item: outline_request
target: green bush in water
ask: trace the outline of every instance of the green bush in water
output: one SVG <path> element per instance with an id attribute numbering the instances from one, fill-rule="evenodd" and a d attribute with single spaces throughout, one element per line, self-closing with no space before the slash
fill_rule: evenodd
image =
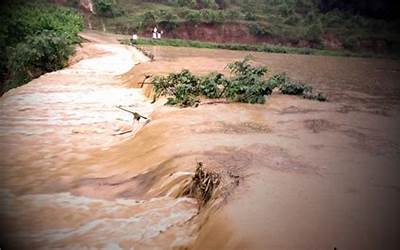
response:
<path id="1" fill-rule="evenodd" d="M 279 90 L 280 90 L 282 94 L 291 95 L 302 95 L 304 94 L 312 91 L 312 87 L 298 82 L 287 81 L 285 82 L 279 86 Z"/>
<path id="2" fill-rule="evenodd" d="M 199 96 L 200 92 L 199 88 L 200 80 L 199 78 L 191 73 L 187 70 L 183 70 L 178 73 L 172 73 L 167 76 L 163 77 L 157 77 L 152 81 L 156 96 L 165 95 L 169 96 L 167 104 L 174 105 L 179 105 L 184 107 L 189 106 L 194 106 L 198 101 L 197 96 Z"/>
<path id="3" fill-rule="evenodd" d="M 195 106 L 199 105 L 199 96 L 202 96 L 213 99 L 218 98 L 224 98 L 236 102 L 250 103 L 254 104 L 257 103 L 261 104 L 265 102 L 265 96 L 270 95 L 275 88 L 278 88 L 282 94 L 295 95 L 302 95 L 304 98 L 321 101 L 327 100 L 322 94 L 313 95 L 311 86 L 296 82 L 291 81 L 285 73 L 273 75 L 270 79 L 265 79 L 265 75 L 268 71 L 266 67 L 260 67 L 252 66 L 249 62 L 250 60 L 247 56 L 245 59 L 228 64 L 227 67 L 233 76 L 228 80 L 223 74 L 214 72 L 202 77 L 197 77 L 185 69 L 178 73 L 172 73 L 166 76 L 155 77 L 152 82 L 156 97 L 163 95 L 168 96 L 168 105 L 178 105 L 182 107 Z"/>
<path id="4" fill-rule="evenodd" d="M 241 61 L 237 61 L 227 65 L 233 75 L 233 77 L 230 81 L 229 87 L 226 92 L 226 98 L 235 101 L 239 102 L 252 103 L 264 103 L 265 101 L 264 96 L 272 93 L 272 90 L 264 78 L 264 76 L 268 71 L 266 67 L 258 67 L 252 66 L 249 62 L 251 58 L 247 57 Z"/>
<path id="5" fill-rule="evenodd" d="M 230 82 L 226 79 L 225 78 L 223 74 L 216 72 L 214 72 L 202 78 L 200 86 L 200 90 L 201 94 L 209 98 L 219 98 L 223 96 Z"/>

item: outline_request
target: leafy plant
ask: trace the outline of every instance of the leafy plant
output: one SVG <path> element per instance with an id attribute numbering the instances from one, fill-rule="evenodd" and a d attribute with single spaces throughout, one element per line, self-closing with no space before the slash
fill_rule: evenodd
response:
<path id="1" fill-rule="evenodd" d="M 156 97 L 163 95 L 167 96 L 167 104 L 172 105 L 178 105 L 182 107 L 195 106 L 199 105 L 199 96 L 203 96 L 209 98 L 225 98 L 235 102 L 256 103 L 260 104 L 265 102 L 265 96 L 270 95 L 274 88 L 279 88 L 282 94 L 297 95 L 303 95 L 304 98 L 322 101 L 327 100 L 322 94 L 314 95 L 310 86 L 304 84 L 291 81 L 286 74 L 276 74 L 266 81 L 265 76 L 267 72 L 267 68 L 254 66 L 249 63 L 250 58 L 246 57 L 245 59 L 228 64 L 227 67 L 230 71 L 232 76 L 228 79 L 221 73 L 214 72 L 202 77 L 198 77 L 192 74 L 187 70 L 183 70 L 178 73 L 172 73 L 167 76 L 155 77 L 152 82 Z"/>
<path id="2" fill-rule="evenodd" d="M 314 94 L 311 86 L 298 82 L 293 81 L 284 73 L 280 73 L 282 74 L 277 74 L 273 76 L 269 79 L 269 83 L 271 88 L 276 88 L 277 86 L 282 94 L 291 95 L 299 95 L 303 96 L 303 98 L 312 100 L 323 101 L 327 101 L 327 97 L 326 97 L 321 93 Z"/>
<path id="3" fill-rule="evenodd" d="M 249 62 L 251 58 L 247 57 L 241 61 L 237 61 L 227 65 L 231 72 L 234 76 L 231 80 L 231 84 L 227 90 L 226 97 L 234 101 L 252 103 L 264 103 L 265 101 L 264 96 L 271 94 L 272 90 L 267 83 L 267 82 L 263 77 L 267 71 L 267 67 L 253 67 Z"/>
<path id="4" fill-rule="evenodd" d="M 157 23 L 156 15 L 151 11 L 148 11 L 143 14 L 141 18 L 142 19 L 141 24 L 142 28 L 143 27 L 155 26 Z"/>
<path id="5" fill-rule="evenodd" d="M 152 81 L 154 90 L 156 94 L 156 96 L 165 95 L 169 96 L 167 104 L 175 105 L 179 104 L 179 105 L 184 107 L 189 106 L 194 106 L 198 101 L 196 97 L 198 96 L 200 91 L 199 88 L 200 79 L 191 73 L 187 70 L 183 70 L 178 73 L 172 73 L 167 76 L 163 77 L 157 77 Z"/>
<path id="6" fill-rule="evenodd" d="M 222 97 L 225 93 L 226 89 L 229 85 L 230 82 L 226 79 L 225 78 L 223 74 L 217 72 L 213 72 L 206 76 L 201 80 L 200 89 L 201 94 L 209 98 L 218 98 Z"/>
<path id="7" fill-rule="evenodd" d="M 38 76 L 44 72 L 48 72 L 60 69 L 65 66 L 69 55 L 73 52 L 73 47 L 68 44 L 63 36 L 59 36 L 55 31 L 44 31 L 39 34 L 34 36 L 29 36 L 26 41 L 17 44 L 15 48 L 11 48 L 9 52 L 8 64 L 8 68 L 11 78 L 7 85 L 8 89 L 12 87 L 18 86 L 19 83 L 28 81 Z"/>
<path id="8" fill-rule="evenodd" d="M 282 85 L 289 81 L 289 79 L 286 73 L 279 73 L 281 74 L 276 74 L 271 77 L 268 81 L 268 85 L 269 85 L 271 89 L 273 89 Z"/>
<path id="9" fill-rule="evenodd" d="M 93 0 L 94 8 L 95 6 L 96 13 L 102 16 L 111 17 L 121 15 L 122 13 L 121 14 L 122 11 L 117 7 L 116 2 L 115 0 Z"/>
<path id="10" fill-rule="evenodd" d="M 302 95 L 308 92 L 310 92 L 312 91 L 312 87 L 298 82 L 286 81 L 279 86 L 279 90 L 280 90 L 282 94 L 291 95 Z"/>
<path id="11" fill-rule="evenodd" d="M 312 24 L 306 29 L 305 36 L 305 38 L 312 42 L 319 44 L 321 43 L 321 37 L 323 33 L 323 32 L 321 24 L 322 23 L 316 22 Z"/>
<path id="12" fill-rule="evenodd" d="M 182 7 L 184 7 L 195 8 L 197 4 L 196 1 L 197 0 L 177 0 L 177 4 Z"/>
<path id="13" fill-rule="evenodd" d="M 188 12 L 186 16 L 185 15 L 186 20 L 194 24 L 196 24 L 200 22 L 201 20 L 201 13 L 198 11 L 191 11 L 189 12 Z"/>
<path id="14" fill-rule="evenodd" d="M 73 44 L 80 42 L 78 34 L 83 28 L 83 18 L 73 9 L 37 2 L 28 3 L 20 1 L 10 3 L 9 8 L 2 8 L 0 11 L 0 17 L 2 21 L 0 28 L 0 39 L 1 53 L 0 70 L 1 92 L 20 85 L 43 73 L 62 68 L 66 63 L 68 56 L 73 53 Z"/>
<path id="15" fill-rule="evenodd" d="M 252 12 L 246 12 L 244 16 L 245 20 L 252 21 L 253 21 L 257 20 L 257 16 Z"/>

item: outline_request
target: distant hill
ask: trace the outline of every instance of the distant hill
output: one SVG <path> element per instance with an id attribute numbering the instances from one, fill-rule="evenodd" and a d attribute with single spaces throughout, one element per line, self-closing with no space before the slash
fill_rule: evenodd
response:
<path id="1" fill-rule="evenodd" d="M 253 43 L 269 43 L 297 47 L 305 47 L 335 49 L 342 49 L 354 51 L 369 51 L 381 53 L 391 53 L 399 51 L 400 46 L 399 37 L 400 23 L 395 14 L 399 12 L 394 0 L 375 1 L 371 0 L 224 0 L 150 0 L 146 1 L 130 0 L 92 0 L 96 15 L 86 14 L 86 25 L 90 28 L 125 34 L 130 34 L 135 31 L 142 36 L 150 36 L 152 27 L 157 26 L 165 32 L 164 37 L 218 42 Z M 89 0 L 55 0 L 79 8 L 79 2 L 87 4 Z"/>

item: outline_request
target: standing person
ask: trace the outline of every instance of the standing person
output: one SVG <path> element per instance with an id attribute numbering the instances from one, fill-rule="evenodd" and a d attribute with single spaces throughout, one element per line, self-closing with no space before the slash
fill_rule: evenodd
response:
<path id="1" fill-rule="evenodd" d="M 157 38 L 160 39 L 161 39 L 161 37 L 163 33 L 162 29 L 161 31 L 157 33 Z"/>
<path id="2" fill-rule="evenodd" d="M 153 32 L 153 39 L 157 39 L 157 27 L 154 27 Z"/>
<path id="3" fill-rule="evenodd" d="M 131 42 L 132 44 L 136 44 L 137 42 L 138 37 L 136 33 L 134 32 L 132 36 Z"/>

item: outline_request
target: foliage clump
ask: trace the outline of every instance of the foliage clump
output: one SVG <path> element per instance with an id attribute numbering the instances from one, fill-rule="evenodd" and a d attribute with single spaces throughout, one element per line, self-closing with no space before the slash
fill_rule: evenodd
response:
<path id="1" fill-rule="evenodd" d="M 74 49 L 73 45 L 79 42 L 78 32 L 83 29 L 83 18 L 74 10 L 69 8 L 43 3 L 26 3 L 19 1 L 5 3 L 8 8 L 1 8 L 0 15 L 2 22 L 0 29 L 0 55 L 2 59 L 0 62 L 0 71 L 1 93 L 25 83 L 38 76 L 44 73 L 62 68 L 66 65 L 69 56 L 73 53 Z"/>
<path id="2" fill-rule="evenodd" d="M 293 81 L 284 73 L 274 75 L 266 80 L 265 75 L 268 71 L 267 67 L 258 66 L 254 66 L 249 63 L 250 58 L 246 57 L 245 59 L 228 64 L 227 67 L 230 70 L 232 77 L 228 79 L 221 73 L 214 72 L 202 77 L 194 75 L 189 71 L 185 69 L 178 73 L 172 73 L 166 76 L 158 76 L 153 79 L 152 83 L 156 98 L 162 95 L 167 96 L 167 105 L 177 105 L 183 107 L 194 106 L 198 106 L 200 96 L 212 99 L 223 98 L 235 102 L 239 102 L 257 104 L 261 104 L 265 102 L 265 96 L 270 95 L 275 88 L 283 94 L 292 95 L 300 95 L 307 99 L 322 101 L 326 101 L 326 97 L 319 93 L 317 95 L 313 94 L 311 86 L 298 82 Z"/>
<path id="3" fill-rule="evenodd" d="M 123 12 L 117 5 L 116 0 L 93 0 L 93 3 L 95 8 L 96 14 L 101 16 L 108 17 L 112 17 L 119 16 L 123 14 Z"/>
<path id="4" fill-rule="evenodd" d="M 170 96 L 168 99 L 167 104 L 174 105 L 179 105 L 184 107 L 189 106 L 196 106 L 199 102 L 197 97 L 200 93 L 200 78 L 194 75 L 187 70 L 183 70 L 179 73 L 172 73 L 165 77 L 157 77 L 152 81 L 155 92 L 157 96 L 161 95 L 165 95 Z"/>
<path id="5" fill-rule="evenodd" d="M 43 73 L 58 70 L 64 67 L 69 57 L 73 52 L 73 48 L 63 36 L 59 36 L 56 32 L 44 30 L 46 31 L 41 32 L 36 35 L 27 36 L 26 41 L 19 43 L 14 47 L 9 48 L 9 55 L 7 64 L 10 74 L 11 79 L 8 83 L 7 88 L 17 87 L 20 83 L 27 82 L 33 78 Z"/>
<path id="6" fill-rule="evenodd" d="M 227 66 L 230 70 L 233 75 L 228 86 L 225 97 L 233 101 L 239 102 L 252 103 L 264 103 L 265 101 L 264 96 L 272 93 L 272 89 L 269 85 L 264 76 L 268 71 L 266 67 L 258 67 L 252 66 L 249 62 L 249 56 L 243 60 L 231 63 Z"/>

